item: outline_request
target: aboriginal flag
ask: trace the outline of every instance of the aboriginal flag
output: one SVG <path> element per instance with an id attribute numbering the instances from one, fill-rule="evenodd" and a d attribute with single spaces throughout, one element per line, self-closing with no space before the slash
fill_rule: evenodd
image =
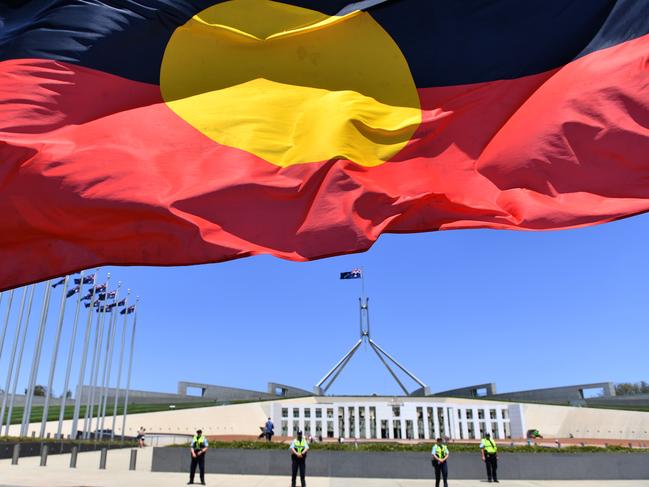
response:
<path id="1" fill-rule="evenodd" d="M 348 0 L 4 0 L 0 6 L 0 258 L 3 263 L 0 289 L 103 264 L 178 265 L 220 261 L 264 253 L 300 261 L 367 249 L 382 232 L 414 232 L 456 228 L 561 229 L 610 221 L 649 210 L 649 0 L 377 0 L 349 4 Z"/>

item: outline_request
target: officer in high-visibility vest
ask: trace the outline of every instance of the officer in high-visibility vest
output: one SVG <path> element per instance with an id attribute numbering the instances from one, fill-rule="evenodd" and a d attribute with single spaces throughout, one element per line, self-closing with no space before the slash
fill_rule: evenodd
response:
<path id="1" fill-rule="evenodd" d="M 484 438 L 482 439 L 480 444 L 482 460 L 485 463 L 487 472 L 488 482 L 499 482 L 497 476 L 497 447 L 495 443 L 491 438 L 490 433 L 485 433 Z"/>
<path id="2" fill-rule="evenodd" d="M 440 483 L 440 478 L 443 477 L 444 487 L 448 487 L 447 477 L 448 479 L 448 471 L 447 462 L 449 455 L 448 447 L 442 442 L 442 438 L 437 438 L 437 443 L 433 446 L 431 454 L 432 456 L 432 463 L 435 471 L 436 487 L 439 487 Z"/>
<path id="3" fill-rule="evenodd" d="M 190 476 L 188 484 L 193 484 L 197 465 L 199 466 L 201 484 L 205 486 L 205 454 L 208 448 L 208 441 L 202 434 L 202 430 L 199 429 L 193 437 L 190 447 L 191 455 L 191 459 Z"/>
<path id="4" fill-rule="evenodd" d="M 305 478 L 305 462 L 307 453 L 309 449 L 309 445 L 303 437 L 302 431 L 297 431 L 297 437 L 291 443 L 289 448 L 292 462 L 292 480 L 291 487 L 296 487 L 296 479 L 298 468 L 300 472 L 301 486 L 306 487 Z"/>

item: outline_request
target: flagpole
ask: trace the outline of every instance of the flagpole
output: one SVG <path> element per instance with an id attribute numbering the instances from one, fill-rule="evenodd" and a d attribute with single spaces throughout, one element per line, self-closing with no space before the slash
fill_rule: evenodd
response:
<path id="1" fill-rule="evenodd" d="M 68 352 L 68 356 L 62 396 L 61 397 L 59 416 L 57 431 L 55 438 L 62 439 L 62 429 L 65 412 L 66 402 L 71 372 L 72 363 L 74 354 L 80 309 L 84 276 L 84 271 L 81 271 L 79 279 L 79 290 L 77 293 L 77 300 L 70 341 Z"/>
<path id="2" fill-rule="evenodd" d="M 23 289 L 18 320 L 15 331 L 15 334 L 10 358 L 8 364 L 7 374 L 2 403 L 0 410 L 0 431 L 1 431 L 4 421 L 7 403 L 11 382 L 17 349 L 19 341 L 25 307 L 28 288 L 26 285 Z M 10 424 L 10 417 L 8 422 Z"/>
<path id="3" fill-rule="evenodd" d="M 56 334 L 50 367 L 50 370 L 46 392 L 40 431 L 40 438 L 46 437 L 45 436 L 48 418 L 50 398 L 53 393 L 53 384 L 57 361 L 59 348 L 63 325 L 68 286 L 70 276 L 65 276 L 65 278 L 61 297 L 60 310 Z"/>
<path id="4" fill-rule="evenodd" d="M 23 411 L 23 417 L 20 436 L 27 436 L 29 426 L 34 393 L 34 389 L 38 371 L 42 349 L 49 308 L 49 304 L 51 295 L 51 279 L 45 282 L 45 289 L 38 333 L 37 340 L 35 344 L 31 370 L 27 393 L 25 400 L 25 405 Z"/>
<path id="5" fill-rule="evenodd" d="M 128 301 L 128 297 L 130 296 L 130 289 L 127 290 L 127 295 L 124 301 L 124 314 L 123 327 L 121 337 L 120 353 L 114 398 L 111 432 L 111 441 L 114 441 L 117 412 L 118 402 L 120 390 L 125 344 L 125 339 L 127 331 Z"/>
<path id="6" fill-rule="evenodd" d="M 94 306 L 98 271 L 95 271 L 93 279 L 93 284 L 91 292 L 90 306 L 89 306 L 84 337 L 84 344 L 80 366 L 76 392 L 73 417 L 71 431 L 71 438 L 76 440 L 78 432 L 78 426 L 83 390 L 83 386 L 86 369 L 87 358 L 89 349 L 90 338 L 92 326 L 92 314 L 94 310 Z"/>
<path id="7" fill-rule="evenodd" d="M 103 342 L 103 321 L 104 313 L 99 299 L 98 301 L 97 318 L 97 322 L 91 372 L 90 381 L 90 388 L 88 398 L 88 405 L 84 420 L 84 439 L 88 439 L 91 431 L 94 413 L 94 403 L 97 377 L 98 373 L 101 350 L 101 345 Z M 104 292 L 107 293 L 110 279 L 110 273 L 108 273 Z"/>
<path id="8" fill-rule="evenodd" d="M 95 348 L 94 352 L 90 394 L 89 399 L 89 407 L 87 411 L 88 419 L 89 417 L 88 424 L 87 439 L 89 437 L 93 427 L 93 422 L 95 419 L 95 413 L 94 411 L 96 396 L 99 391 L 98 386 L 98 377 L 101 364 L 102 347 L 104 338 L 104 330 L 105 308 L 103 309 L 100 301 L 97 311 L 98 315 L 97 322 L 98 320 Z"/>
<path id="9" fill-rule="evenodd" d="M 132 371 L 132 367 L 134 351 L 135 338 L 137 318 L 137 305 L 140 297 L 136 297 L 133 322 L 132 329 L 130 349 L 130 355 L 129 359 L 127 377 L 127 381 L 124 402 L 122 425 L 122 430 L 121 441 L 124 441 L 126 421 L 128 412 L 128 400 L 131 382 Z M 128 309 L 127 314 L 128 316 Z"/>
<path id="10" fill-rule="evenodd" d="M 103 382 L 102 394 L 100 404 L 101 408 L 100 415 L 101 420 L 100 425 L 100 439 L 103 440 L 104 434 L 104 429 L 108 390 L 112 366 L 112 360 L 114 345 L 116 330 L 116 304 L 119 299 L 119 291 L 121 287 L 121 282 L 118 282 L 118 284 L 113 301 L 113 306 L 111 309 L 111 313 L 109 331 L 107 338 L 107 342 L 106 355 L 104 367 Z"/>
<path id="11" fill-rule="evenodd" d="M 6 316 L 4 323 L 3 330 L 0 340 L 0 359 L 2 356 L 3 348 L 6 334 L 8 326 L 12 305 L 14 293 L 14 289 L 11 289 L 9 296 L 9 301 L 7 309 Z"/>
<path id="12" fill-rule="evenodd" d="M 25 319 L 25 325 L 23 329 L 16 365 L 16 370 L 10 397 L 7 418 L 7 422 L 5 432 L 5 436 L 9 436 L 9 432 L 15 399 L 18 381 L 20 376 L 20 372 L 24 351 L 29 323 L 32 307 L 33 299 L 35 288 L 35 284 L 30 285 L 30 293 L 27 306 L 27 313 Z M 0 431 L 2 425 L 0 423 Z"/>

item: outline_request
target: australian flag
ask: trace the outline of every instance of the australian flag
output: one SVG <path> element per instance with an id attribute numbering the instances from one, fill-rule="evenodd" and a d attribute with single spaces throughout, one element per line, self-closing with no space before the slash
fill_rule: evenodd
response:
<path id="1" fill-rule="evenodd" d="M 87 276 L 82 278 L 76 278 L 75 277 L 74 282 L 76 285 L 83 284 L 94 284 L 94 276 Z"/>
<path id="2" fill-rule="evenodd" d="M 52 288 L 56 288 L 56 287 L 65 283 L 65 278 L 61 278 L 61 279 L 53 284 L 52 283 Z"/>
<path id="3" fill-rule="evenodd" d="M 80 285 L 79 287 L 78 285 L 73 288 L 69 290 L 66 294 L 66 298 L 72 297 L 80 291 Z"/>
<path id="4" fill-rule="evenodd" d="M 116 303 L 116 306 L 122 307 L 120 306 L 125 306 L 126 302 L 126 298 L 125 298 L 121 300 Z"/>
<path id="5" fill-rule="evenodd" d="M 99 302 L 98 301 L 94 301 L 91 303 L 84 303 L 85 307 L 88 308 L 92 305 L 93 307 L 97 308 L 99 306 Z"/>
<path id="6" fill-rule="evenodd" d="M 107 287 L 107 285 L 105 284 L 101 284 L 96 286 L 95 287 L 95 292 L 98 293 L 102 293 L 106 291 Z"/>
<path id="7" fill-rule="evenodd" d="M 357 279 L 362 277 L 362 272 L 360 268 L 356 268 L 351 271 L 347 272 L 341 272 L 340 275 L 340 279 Z"/>
<path id="8" fill-rule="evenodd" d="M 132 305 L 127 308 L 120 311 L 120 314 L 132 314 L 135 310 L 136 309 L 135 305 Z"/>

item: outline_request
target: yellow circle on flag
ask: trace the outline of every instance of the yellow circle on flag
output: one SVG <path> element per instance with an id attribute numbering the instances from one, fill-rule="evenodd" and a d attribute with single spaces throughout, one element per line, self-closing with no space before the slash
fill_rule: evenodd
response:
<path id="1" fill-rule="evenodd" d="M 268 0 L 231 0 L 213 6 L 199 13 L 174 32 L 166 48 L 161 68 L 161 93 L 168 106 L 181 118 L 218 143 L 250 152 L 271 163 L 284 167 L 296 164 L 343 158 L 365 166 L 376 166 L 390 159 L 406 145 L 422 121 L 417 89 L 406 60 L 396 43 L 368 13 L 359 11 L 342 16 L 329 16 L 316 11 Z"/>

